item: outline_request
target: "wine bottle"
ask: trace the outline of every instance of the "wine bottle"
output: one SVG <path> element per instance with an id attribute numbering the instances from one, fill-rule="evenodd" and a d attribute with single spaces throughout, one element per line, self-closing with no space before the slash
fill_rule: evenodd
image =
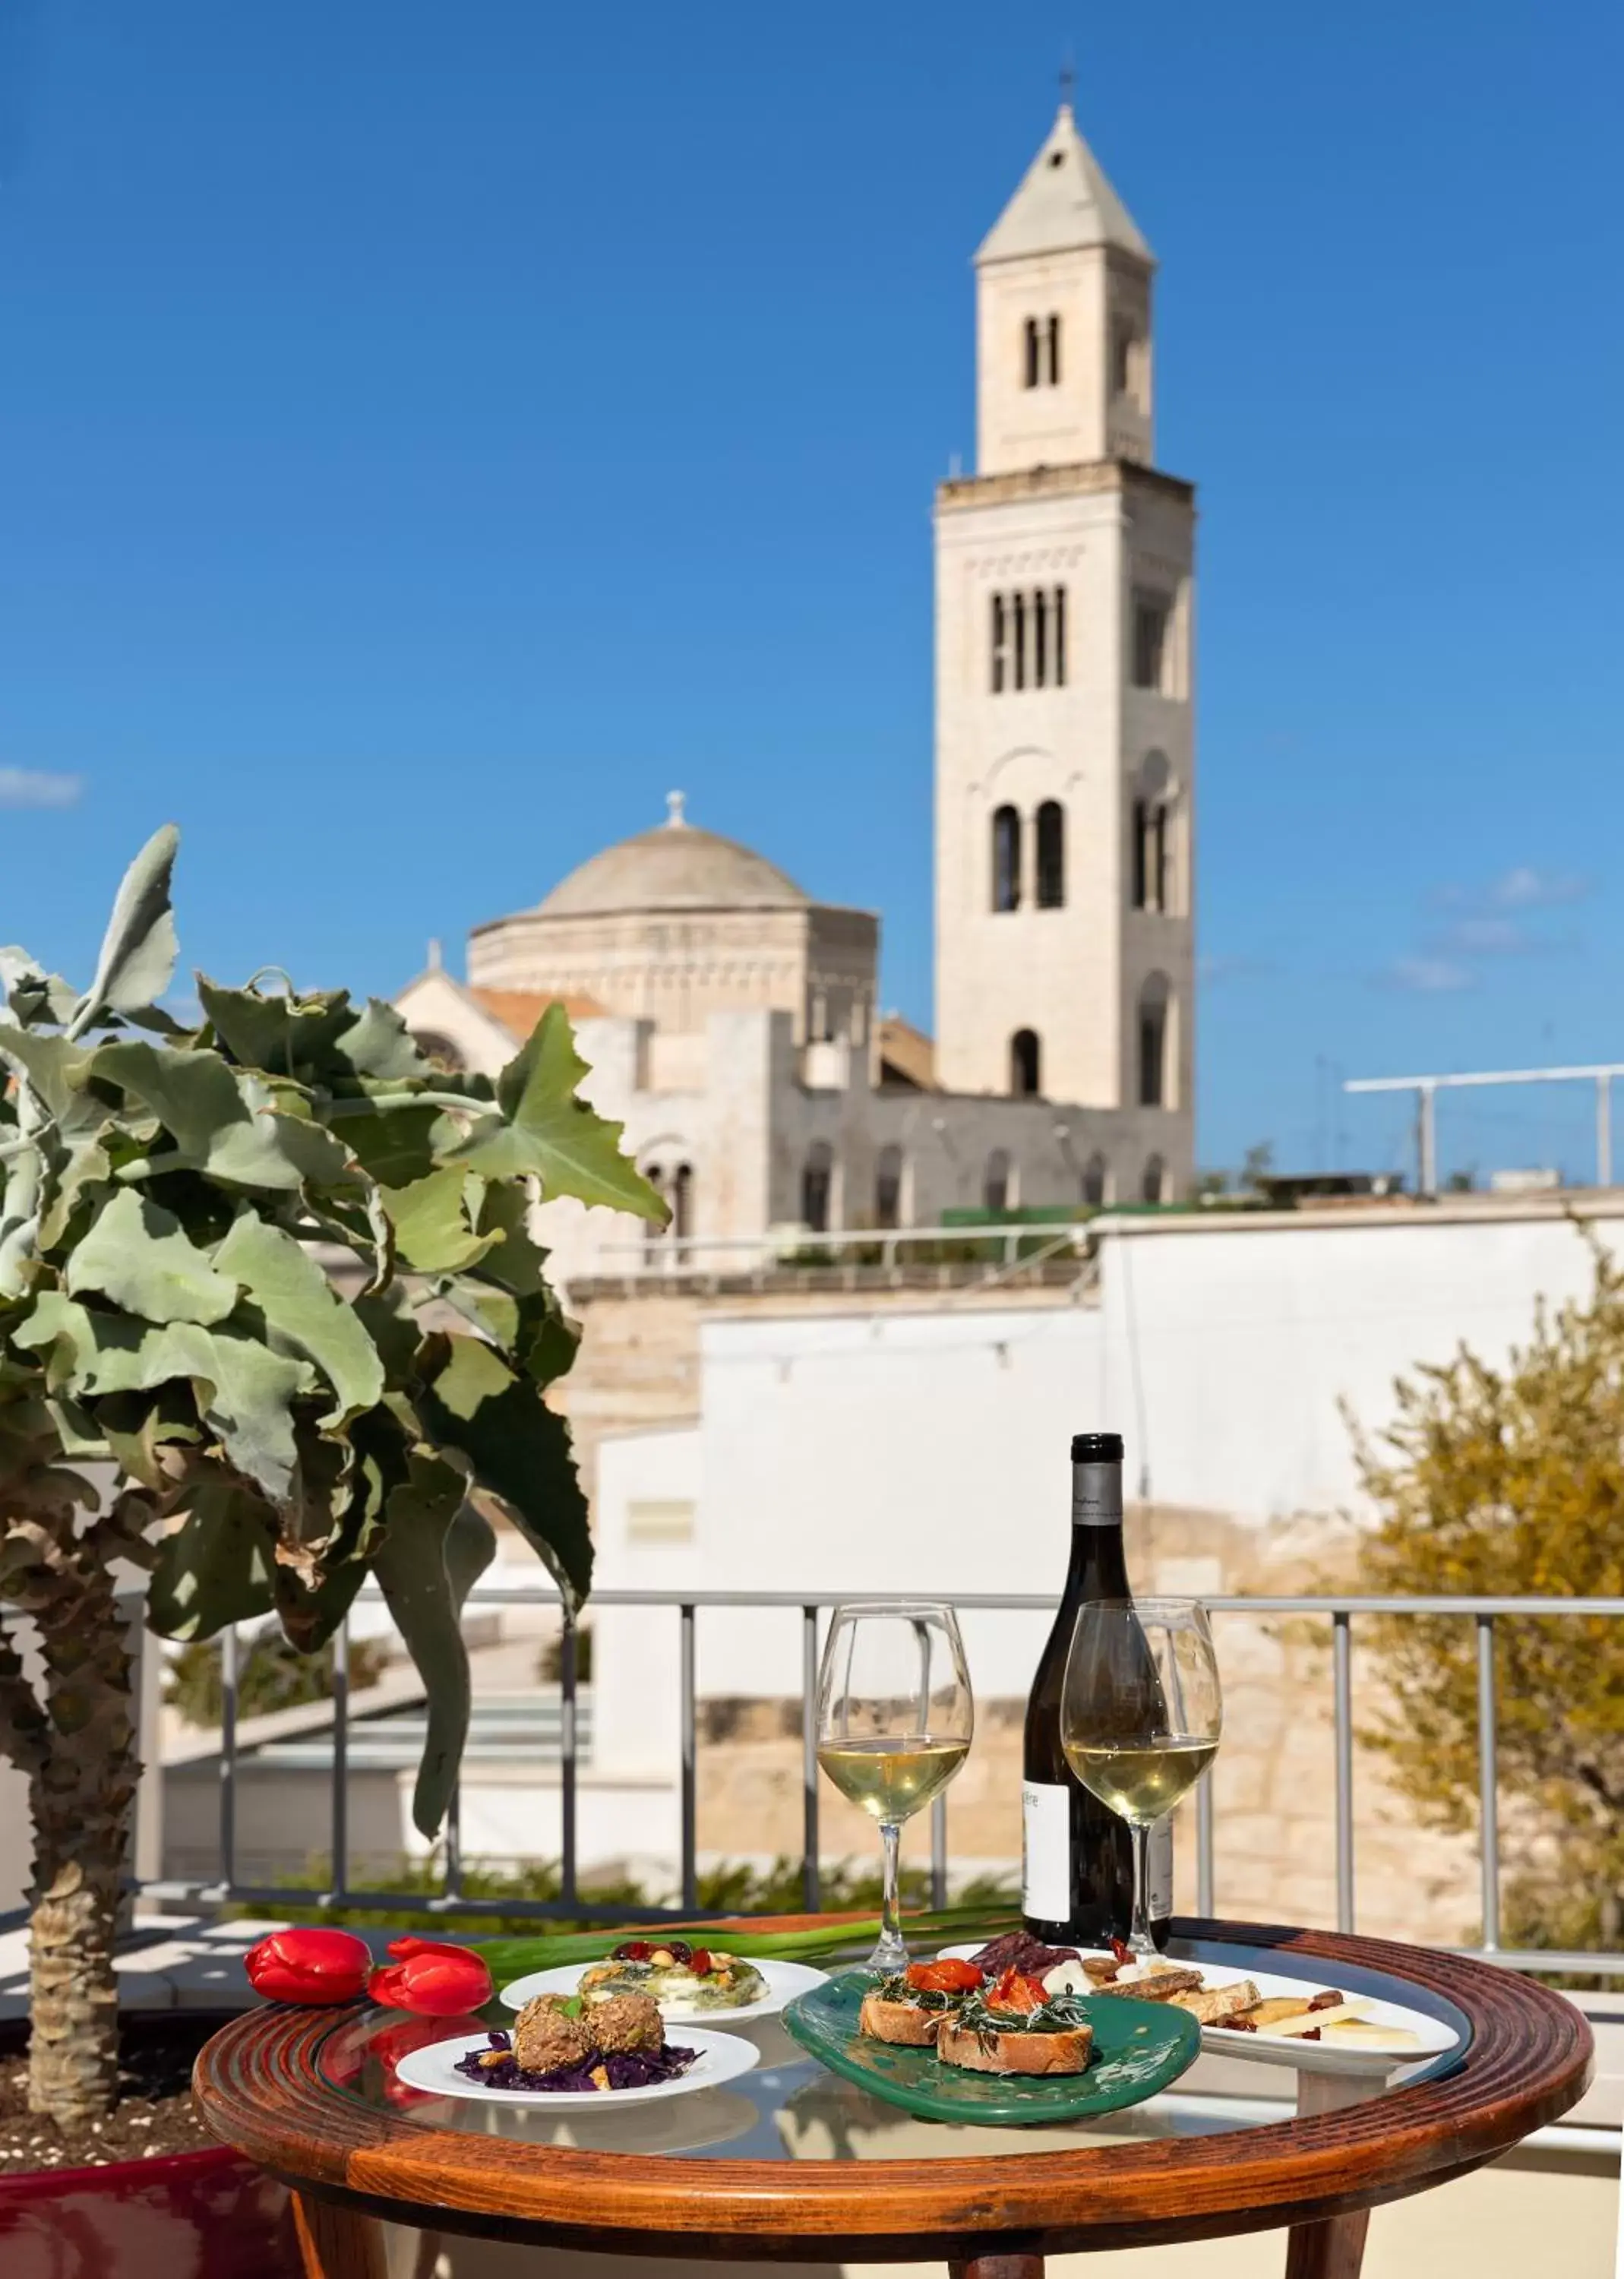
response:
<path id="1" fill-rule="evenodd" d="M 1066 1761 L 1061 1741 L 1061 1699 L 1066 1663 L 1078 1608 L 1088 1600 L 1130 1598 L 1122 1528 L 1122 1439 L 1115 1434 L 1076 1434 L 1071 1443 L 1073 1477 L 1070 1561 L 1056 1617 L 1041 1655 L 1029 1696 L 1024 1725 L 1023 1801 L 1023 1919 L 1029 1932 L 1049 1942 L 1098 1946 L 1128 1936 L 1131 1919 L 1133 1870 L 1131 1838 L 1126 1823 L 1083 1786 Z M 1171 1822 L 1162 1822 L 1151 1838 L 1152 1930 L 1158 1946 L 1167 1944 L 1172 1895 Z"/>

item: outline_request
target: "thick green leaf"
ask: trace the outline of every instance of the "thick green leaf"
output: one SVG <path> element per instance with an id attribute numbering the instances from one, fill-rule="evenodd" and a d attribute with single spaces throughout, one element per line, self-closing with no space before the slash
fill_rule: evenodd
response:
<path id="1" fill-rule="evenodd" d="M 64 1241 L 76 1210 L 88 1193 L 111 1177 L 111 1166 L 106 1149 L 97 1139 L 80 1136 L 61 1149 L 53 1151 L 46 1185 L 48 1200 L 40 1222 L 39 1247 L 42 1253 L 50 1253 Z"/>
<path id="2" fill-rule="evenodd" d="M 466 1172 L 453 1163 L 404 1188 L 385 1190 L 384 1205 L 395 1228 L 397 1254 L 405 1264 L 423 1273 L 459 1272 L 496 1248 L 504 1239 L 499 1230 L 481 1236 L 473 1232 L 465 1207 Z"/>
<path id="3" fill-rule="evenodd" d="M 180 837 L 173 825 L 165 825 L 154 834 L 130 865 L 116 897 L 91 987 L 76 1008 L 69 1025 L 70 1037 L 81 1034 L 109 1012 L 134 1012 L 153 1006 L 169 988 L 179 953 L 171 908 L 170 886 Z"/>
<path id="4" fill-rule="evenodd" d="M 497 1078 L 497 1098 L 503 1121 L 494 1125 L 486 1118 L 448 1158 L 463 1162 L 494 1180 L 538 1177 L 547 1197 L 566 1195 L 663 1223 L 667 1206 L 620 1150 L 621 1126 L 601 1117 L 575 1096 L 577 1084 L 589 1070 L 576 1051 L 569 1022 L 560 1004 L 549 1004 L 533 1034 Z"/>
<path id="5" fill-rule="evenodd" d="M 157 1326 L 84 1306 L 57 1292 L 42 1293 L 28 1319 L 10 1333 L 12 1347 L 24 1350 L 50 1348 L 46 1384 L 83 1400 L 106 1393 L 145 1391 L 183 1377 L 193 1384 L 201 1417 L 218 1439 L 227 1459 L 279 1504 L 287 1499 L 297 1455 L 291 1410 L 293 1399 L 315 1390 L 318 1380 L 309 1364 L 274 1354 L 255 1339 L 226 1324 L 211 1328 L 180 1322 Z"/>
<path id="6" fill-rule="evenodd" d="M 402 1189 L 427 1177 L 436 1168 L 437 1147 L 455 1144 L 461 1132 L 439 1109 L 429 1107 L 410 1107 L 352 1115 L 346 1112 L 341 1127 L 343 1140 L 363 1169 L 382 1187 Z"/>
<path id="7" fill-rule="evenodd" d="M 322 1185 L 341 1184 L 353 1178 L 344 1146 L 321 1125 L 273 1112 L 271 1095 L 250 1077 L 240 1077 L 216 1056 L 207 1052 L 157 1047 L 139 1040 L 103 1046 L 94 1056 L 93 1073 L 97 1078 L 116 1083 L 147 1106 L 172 1136 L 176 1149 L 191 1165 L 235 1185 L 294 1191 L 308 1179 Z"/>
<path id="8" fill-rule="evenodd" d="M 93 1101 L 86 1101 L 84 1090 L 94 1055 L 90 1048 L 75 1046 L 63 1038 L 12 1027 L 0 1024 L 0 1059 L 23 1074 L 52 1117 L 61 1126 L 89 1116 L 98 1118 L 106 1113 Z"/>
<path id="9" fill-rule="evenodd" d="M 402 1385 L 410 1375 L 423 1334 L 406 1292 L 396 1283 L 379 1292 L 364 1293 L 353 1301 L 355 1308 L 379 1354 L 388 1385 L 396 1387 Z"/>
<path id="10" fill-rule="evenodd" d="M 298 1454 L 290 1406 L 295 1397 L 312 1389 L 312 1374 L 308 1364 L 271 1352 L 256 1339 L 226 1327 L 206 1334 L 212 1347 L 211 1400 L 199 1395 L 205 1422 L 218 1433 L 230 1462 L 254 1481 L 273 1504 L 281 1505 L 290 1494 Z"/>
<path id="11" fill-rule="evenodd" d="M 98 1400 L 96 1421 L 121 1473 L 155 1492 L 168 1485 L 161 1456 L 165 1447 L 196 1446 L 203 1438 L 189 1386 L 172 1382 L 148 1393 L 111 1394 Z"/>
<path id="12" fill-rule="evenodd" d="M 332 1056 L 357 1076 L 400 1081 L 428 1078 L 434 1072 L 431 1063 L 423 1056 L 402 1015 L 391 1004 L 370 997 L 360 1017 L 336 1040 Z"/>
<path id="13" fill-rule="evenodd" d="M 531 1235 L 529 1226 L 531 1202 L 527 1184 L 486 1183 L 476 1219 L 482 1236 L 500 1231 L 503 1239 L 479 1265 L 480 1275 L 519 1296 L 542 1295 L 550 1291 L 546 1271 L 547 1251 Z"/>
<path id="14" fill-rule="evenodd" d="M 45 973 L 27 952 L 16 946 L 0 947 L 0 998 L 18 1023 L 26 1027 L 42 1023 L 61 1025 L 70 1018 L 77 999 L 75 991 L 57 975 Z"/>
<path id="15" fill-rule="evenodd" d="M 275 1582 L 277 1607 L 286 1636 L 297 1649 L 309 1654 L 326 1644 L 339 1626 L 365 1578 L 380 1536 L 387 1495 L 408 1477 L 411 1445 L 402 1423 L 382 1406 L 356 1419 L 350 1429 L 351 1462 L 346 1481 L 349 1501 L 332 1539 L 323 1546 L 308 1576 L 286 1562 L 279 1563 Z"/>
<path id="16" fill-rule="evenodd" d="M 282 993 L 264 994 L 255 988 L 231 989 L 198 975 L 198 997 L 208 1022 L 232 1057 L 244 1068 L 294 1078 L 326 1055 L 336 1039 L 355 1023 L 354 1009 L 347 991 L 319 993 L 298 999 Z"/>
<path id="17" fill-rule="evenodd" d="M 380 1400 L 384 1387 L 383 1366 L 372 1339 L 352 1307 L 341 1299 L 315 1260 L 288 1233 L 244 1211 L 213 1255 L 216 1270 L 241 1285 L 263 1314 L 273 1344 L 303 1355 L 323 1371 L 336 1394 L 335 1406 L 320 1422 L 333 1427 Z"/>
<path id="18" fill-rule="evenodd" d="M 414 1792 L 413 1822 L 425 1837 L 433 1837 L 442 1822 L 456 1778 L 469 1723 L 471 1693 L 468 1658 L 460 1624 L 462 1600 L 494 1554 L 494 1539 L 487 1522 L 465 1500 L 465 1482 L 454 1466 L 420 1452 L 413 1456 L 410 1478 L 389 1495 L 386 1529 L 374 1566 L 379 1583 L 426 1690 L 427 1718 L 425 1747 Z"/>
<path id="19" fill-rule="evenodd" d="M 430 1439 L 466 1457 L 478 1484 L 502 1498 L 521 1531 L 554 1575 L 572 1610 L 584 1600 L 590 1585 L 593 1554 L 586 1504 L 578 1482 L 566 1421 L 547 1407 L 536 1385 L 516 1373 L 497 1353 L 477 1339 L 438 1333 L 425 1342 L 425 1385 L 416 1402 Z"/>
<path id="20" fill-rule="evenodd" d="M 127 1312 L 153 1323 L 187 1322 L 209 1325 L 224 1320 L 237 1303 L 237 1282 L 211 1266 L 207 1255 L 193 1245 L 177 1220 L 149 1198 L 126 1188 L 106 1204 L 68 1259 L 65 1283 L 70 1296 L 100 1293 Z"/>
<path id="21" fill-rule="evenodd" d="M 275 1532 L 271 1514 L 258 1499 L 223 1475 L 217 1479 L 203 1476 L 195 1487 L 182 1525 L 162 1539 L 149 1585 L 147 1622 L 159 1636 L 185 1640 L 211 1637 L 229 1623 L 260 1618 L 272 1608 L 275 1569 Z"/>

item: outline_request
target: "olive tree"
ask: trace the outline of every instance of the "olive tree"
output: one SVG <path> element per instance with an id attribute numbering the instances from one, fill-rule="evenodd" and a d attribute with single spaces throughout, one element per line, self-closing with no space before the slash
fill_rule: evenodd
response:
<path id="1" fill-rule="evenodd" d="M 324 1646 L 371 1574 L 424 1680 L 429 1716 L 413 1815 L 425 1835 L 441 1823 L 465 1737 L 471 1695 L 460 1605 L 494 1550 L 488 1508 L 506 1516 L 555 1575 L 571 1618 L 589 1587 L 592 1544 L 566 1424 L 543 1395 L 571 1365 L 578 1333 L 563 1314 L 527 1222 L 535 1197 L 567 1195 L 659 1220 L 664 1208 L 575 1089 L 586 1069 L 556 1004 L 494 1082 L 431 1066 L 392 1007 L 345 994 L 198 983 L 195 1025 L 163 1009 L 178 954 L 169 896 L 177 833 L 165 827 L 145 847 L 121 884 L 91 985 L 77 991 L 16 948 L 0 951 L 0 1748 L 28 1778 L 33 1822 L 31 2106 L 69 2129 L 84 2127 L 110 2108 L 118 2071 L 113 1945 L 139 1769 L 133 1646 L 120 1600 L 144 1584 L 147 1624 L 162 1637 L 188 1641 L 271 1614 L 302 1652 Z M 34 1646 L 25 1661 L 14 1617 L 29 1617 Z"/>
<path id="2" fill-rule="evenodd" d="M 1591 1246 L 1595 1282 L 1585 1299 L 1537 1308 L 1529 1339 L 1497 1365 L 1462 1347 L 1450 1362 L 1421 1369 L 1396 1387 L 1396 1413 L 1382 1435 L 1355 1439 L 1362 1483 L 1379 1515 L 1361 1550 L 1363 1586 L 1389 1594 L 1610 1597 L 1624 1592 L 1624 1270 L 1583 1228 Z M 1617 1944 L 1624 1913 L 1624 1631 L 1605 1615 L 1501 1616 L 1494 1625 L 1498 1778 L 1526 1862 L 1507 1892 L 1507 1927 L 1521 1945 Z M 1367 1739 L 1384 1753 L 1396 1784 L 1429 1824 L 1460 1832 L 1476 1825 L 1479 1759 L 1477 1640 L 1471 1621 L 1445 1615 L 1381 1617 L 1368 1625 L 1394 1706 Z"/>

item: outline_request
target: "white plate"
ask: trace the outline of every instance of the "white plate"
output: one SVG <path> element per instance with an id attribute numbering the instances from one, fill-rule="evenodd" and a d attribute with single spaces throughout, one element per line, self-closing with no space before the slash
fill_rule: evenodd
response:
<path id="1" fill-rule="evenodd" d="M 1426 2014 L 1400 2004 L 1353 1992 L 1360 2023 L 1390 2029 L 1396 2037 L 1391 2042 L 1327 2040 L 1309 2042 L 1263 2030 L 1249 2032 L 1212 2025 L 1202 2027 L 1202 2047 L 1207 2051 L 1290 2067 L 1298 2072 L 1389 2075 L 1406 2066 L 1420 2064 L 1456 2048 L 1459 2037 L 1451 2027 Z M 1323 1976 L 1304 1973 L 1287 1975 L 1211 1964 L 1195 1959 L 1191 1965 L 1201 1971 L 1204 1987 L 1217 1988 L 1249 1978 L 1262 1999 L 1298 1994 L 1305 1986 L 1315 1991 L 1337 1985 L 1334 1965 Z M 943 1956 L 971 1958 L 979 1951 L 976 1944 L 941 1949 Z"/>
<path id="2" fill-rule="evenodd" d="M 505 2089 L 473 2082 L 456 2070 L 456 2060 L 481 2045 L 479 2036 L 465 2030 L 460 2034 L 408 2053 L 395 2062 L 395 2077 L 404 2084 L 425 2092 L 469 2100 L 555 2111 L 586 2107 L 604 2110 L 715 2087 L 750 2071 L 759 2061 L 755 2045 L 739 2037 L 689 2028 L 678 2044 L 699 2053 L 688 2070 L 669 2081 L 619 2090 L 556 2091 Z"/>
<path id="3" fill-rule="evenodd" d="M 828 1974 L 809 1966 L 755 1957 L 740 1957 L 749 1961 L 766 1981 L 766 1994 L 751 2003 L 737 2007 L 693 2010 L 661 2002 L 662 2014 L 669 2022 L 713 2021 L 724 2026 L 778 2013 L 790 1999 L 823 1983 Z M 575 1995 L 585 1969 L 594 1966 L 589 1963 L 570 1965 L 529 1974 L 501 1988 L 501 2000 L 516 2011 L 538 1994 Z"/>

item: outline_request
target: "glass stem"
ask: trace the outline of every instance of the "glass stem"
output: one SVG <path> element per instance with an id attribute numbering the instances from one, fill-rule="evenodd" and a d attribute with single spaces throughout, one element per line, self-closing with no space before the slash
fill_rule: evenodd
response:
<path id="1" fill-rule="evenodd" d="M 902 1945 L 900 1898 L 900 1822 L 885 1822 L 881 1824 L 883 1855 L 882 1943 L 888 1947 L 900 1949 Z"/>
<path id="2" fill-rule="evenodd" d="M 1135 1954 L 1147 1956 L 1156 1952 L 1151 1932 L 1149 1851 L 1149 1828 L 1137 1821 L 1130 1823 L 1133 1860 L 1133 1889 L 1132 1915 L 1129 1946 Z"/>

